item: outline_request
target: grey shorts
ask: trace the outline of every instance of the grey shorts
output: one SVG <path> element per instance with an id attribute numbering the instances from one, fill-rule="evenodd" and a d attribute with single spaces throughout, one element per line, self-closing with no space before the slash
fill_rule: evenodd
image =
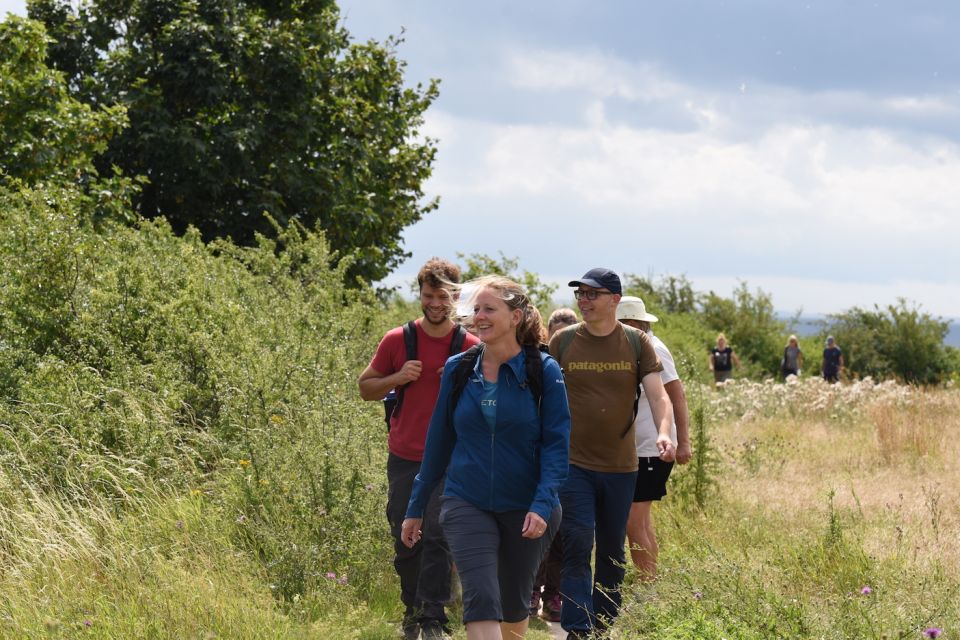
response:
<path id="1" fill-rule="evenodd" d="M 529 616 L 529 602 L 536 573 L 560 525 L 561 511 L 557 506 L 549 519 L 546 533 L 538 539 L 523 538 L 521 534 L 526 511 L 494 512 L 483 510 L 458 497 L 444 496 L 441 503 L 440 522 L 458 570 L 463 590 L 463 622 L 493 620 L 518 623 Z"/>

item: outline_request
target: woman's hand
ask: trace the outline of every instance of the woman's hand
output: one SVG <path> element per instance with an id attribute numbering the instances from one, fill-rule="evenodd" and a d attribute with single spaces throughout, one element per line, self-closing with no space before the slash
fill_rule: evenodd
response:
<path id="1" fill-rule="evenodd" d="M 422 518 L 407 518 L 402 522 L 401 531 L 401 540 L 406 547 L 411 548 L 419 541 L 422 536 L 421 528 L 422 522 Z"/>
<path id="2" fill-rule="evenodd" d="M 522 537 L 533 539 L 538 538 L 545 534 L 547 525 L 543 518 L 538 514 L 534 512 L 527 512 L 522 531 Z"/>

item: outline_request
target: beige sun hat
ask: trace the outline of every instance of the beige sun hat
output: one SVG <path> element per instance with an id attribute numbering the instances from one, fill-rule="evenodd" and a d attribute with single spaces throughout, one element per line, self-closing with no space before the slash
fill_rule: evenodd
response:
<path id="1" fill-rule="evenodd" d="M 633 296 L 622 296 L 618 305 L 616 315 L 618 320 L 631 320 L 651 322 L 657 322 L 658 318 L 651 314 L 647 313 L 644 302 L 641 298 Z"/>

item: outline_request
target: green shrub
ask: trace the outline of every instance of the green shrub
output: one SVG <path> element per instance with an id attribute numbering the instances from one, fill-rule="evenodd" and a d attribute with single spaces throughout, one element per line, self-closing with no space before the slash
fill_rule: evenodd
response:
<path id="1" fill-rule="evenodd" d="M 390 566 L 382 560 L 389 538 L 383 517 L 385 440 L 378 408 L 360 401 L 354 382 L 385 327 L 372 291 L 345 286 L 349 256 L 336 268 L 322 235 L 291 228 L 253 248 L 239 248 L 225 242 L 206 246 L 195 232 L 178 238 L 164 221 L 142 222 L 136 229 L 106 222 L 95 227 L 76 192 L 48 187 L 1 194 L 0 237 L 0 323 L 3 402 L 0 406 L 0 457 L 15 463 L 25 484 L 77 503 L 108 496 L 120 509 L 145 486 L 160 486 L 177 496 L 200 490 L 232 516 L 234 542 L 264 564 L 279 595 L 291 600 L 325 587 L 329 571 L 347 575 L 352 589 L 377 589 Z"/>

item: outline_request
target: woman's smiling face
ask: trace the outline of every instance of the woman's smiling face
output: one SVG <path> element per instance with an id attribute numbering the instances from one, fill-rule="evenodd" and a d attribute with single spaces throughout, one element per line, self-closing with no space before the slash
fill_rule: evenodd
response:
<path id="1" fill-rule="evenodd" d="M 488 344 L 505 339 L 516 341 L 516 328 L 519 324 L 522 313 L 519 309 L 511 309 L 495 290 L 485 287 L 478 292 L 474 299 L 474 327 L 480 340 Z"/>

